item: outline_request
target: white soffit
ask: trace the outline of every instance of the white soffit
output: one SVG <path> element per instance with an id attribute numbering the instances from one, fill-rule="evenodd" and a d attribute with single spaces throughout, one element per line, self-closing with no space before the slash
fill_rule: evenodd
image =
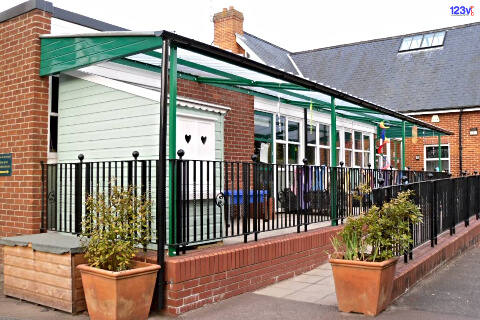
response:
<path id="1" fill-rule="evenodd" d="M 151 100 L 160 103 L 160 95 L 159 88 L 150 89 L 108 78 L 94 74 L 87 73 L 84 71 L 73 70 L 73 71 L 64 72 L 64 74 L 87 81 L 125 92 Z M 229 107 L 214 104 L 177 96 L 177 105 L 195 109 L 219 113 L 224 115 L 230 111 Z"/>

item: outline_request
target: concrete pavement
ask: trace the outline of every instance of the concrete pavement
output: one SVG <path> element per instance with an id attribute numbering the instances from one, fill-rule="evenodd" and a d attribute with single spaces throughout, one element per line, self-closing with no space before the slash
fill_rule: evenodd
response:
<path id="1" fill-rule="evenodd" d="M 283 319 L 325 319 L 366 318 L 362 315 L 339 313 L 336 307 L 336 300 L 332 294 L 329 265 L 324 265 L 301 276 L 278 283 L 270 287 L 259 290 L 255 293 L 248 293 L 178 316 L 182 319 L 207 319 L 211 320 L 240 319 L 256 320 Z M 478 272 L 480 264 L 480 248 L 476 248 L 467 252 L 422 281 L 409 292 L 399 299 L 384 312 L 376 319 L 388 319 L 457 320 L 480 319 L 480 272 Z M 58 320 L 65 319 L 77 320 L 90 319 L 84 314 L 74 316 L 30 303 L 8 298 L 3 295 L 3 276 L 0 275 L 0 320 L 22 319 L 43 320 Z M 149 319 L 165 319 L 169 317 L 152 314 Z"/>

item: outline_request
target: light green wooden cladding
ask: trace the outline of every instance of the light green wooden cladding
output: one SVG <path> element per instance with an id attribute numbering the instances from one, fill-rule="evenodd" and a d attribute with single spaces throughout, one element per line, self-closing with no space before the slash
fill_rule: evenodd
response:
<path id="1" fill-rule="evenodd" d="M 42 76 L 60 73 L 60 72 L 80 68 L 100 62 L 124 57 L 159 48 L 162 46 L 162 39 L 158 37 L 149 36 L 101 37 L 76 37 L 54 38 L 41 38 L 41 54 L 40 75 Z"/>

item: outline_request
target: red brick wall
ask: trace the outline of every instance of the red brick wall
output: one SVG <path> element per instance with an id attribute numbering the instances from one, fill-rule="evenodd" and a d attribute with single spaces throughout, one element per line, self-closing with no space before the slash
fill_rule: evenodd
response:
<path id="1" fill-rule="evenodd" d="M 226 50 L 230 50 L 234 53 L 241 54 L 243 55 L 245 52 L 243 48 L 237 44 L 236 38 L 235 34 L 243 35 L 243 24 L 244 18 L 242 13 L 236 10 L 231 6 L 228 10 L 223 8 L 223 11 L 215 14 L 213 18 L 214 26 L 214 45 Z"/>
<path id="2" fill-rule="evenodd" d="M 343 227 L 334 227 L 322 228 L 305 233 L 280 236 L 246 244 L 231 245 L 227 247 L 198 250 L 177 257 L 167 258 L 165 268 L 165 280 L 169 282 L 166 288 L 166 302 L 164 311 L 168 314 L 175 315 L 232 297 L 247 292 L 253 291 L 314 269 L 328 260 L 326 252 L 331 252 L 333 248 L 329 239 Z"/>
<path id="3" fill-rule="evenodd" d="M 244 161 L 251 162 L 251 156 L 254 151 L 254 97 L 250 95 L 240 93 L 187 80 L 178 79 L 178 95 L 184 97 L 221 105 L 231 108 L 225 119 L 224 128 L 224 157 L 225 161 Z"/>
<path id="4" fill-rule="evenodd" d="M 39 35 L 50 33 L 50 27 L 51 15 L 41 10 L 35 10 L 6 21 L 0 24 L 0 108 L 1 112 L 0 123 L 0 153 L 12 153 L 12 176 L 0 177 L 0 237 L 35 233 L 39 232 L 41 221 L 41 170 L 40 161 L 45 161 L 47 157 L 48 136 L 48 107 L 49 81 L 47 77 L 41 78 L 39 74 L 40 60 L 40 44 Z"/>
<path id="5" fill-rule="evenodd" d="M 466 170 L 471 173 L 476 170 L 480 172 L 480 135 L 470 135 L 470 128 L 477 127 L 480 131 L 480 111 L 462 112 L 462 170 Z M 454 113 L 437 114 L 441 122 L 435 123 L 431 123 L 432 115 L 419 115 L 414 117 L 449 130 L 456 134 L 452 136 L 443 136 L 441 140 L 442 144 L 449 144 L 450 156 L 450 170 L 455 176 L 460 172 L 459 137 L 459 112 L 452 112 Z M 424 166 L 424 145 L 438 145 L 438 137 L 419 137 L 417 143 L 413 145 L 411 137 L 406 140 L 406 164 L 414 170 L 421 170 Z M 420 160 L 415 160 L 416 155 L 420 155 Z"/>

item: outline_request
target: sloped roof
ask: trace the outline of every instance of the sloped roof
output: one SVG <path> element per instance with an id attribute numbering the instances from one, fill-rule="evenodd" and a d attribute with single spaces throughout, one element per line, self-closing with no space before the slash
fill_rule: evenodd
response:
<path id="1" fill-rule="evenodd" d="M 274 66 L 275 68 L 284 70 L 286 72 L 290 72 L 298 76 L 298 73 L 288 56 L 290 52 L 255 36 L 246 32 L 242 35 L 238 34 L 236 36 L 242 40 L 263 62 L 270 66 Z"/>
<path id="2" fill-rule="evenodd" d="M 291 53 L 291 57 L 304 76 L 322 83 L 327 83 L 331 86 L 381 105 L 385 105 L 397 111 L 403 112 L 480 106 L 480 22 L 460 26 L 422 32 L 415 34 L 425 34 L 435 31 L 446 31 L 445 41 L 442 47 L 403 52 L 398 51 L 403 38 L 410 35 L 405 35 L 313 50 L 295 53 Z M 265 59 L 265 64 L 273 64 L 274 60 Z"/>

